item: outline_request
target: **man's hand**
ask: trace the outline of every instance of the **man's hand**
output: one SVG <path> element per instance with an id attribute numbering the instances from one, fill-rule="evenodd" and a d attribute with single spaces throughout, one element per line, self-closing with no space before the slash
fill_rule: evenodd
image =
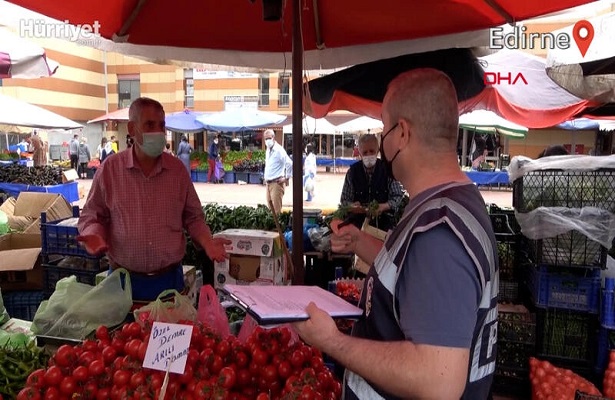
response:
<path id="1" fill-rule="evenodd" d="M 331 250 L 336 253 L 348 254 L 349 253 L 356 253 L 356 244 L 361 231 L 351 223 L 341 228 L 337 228 L 343 221 L 334 218 L 330 225 L 333 233 L 331 236 Z"/>
<path id="2" fill-rule="evenodd" d="M 293 327 L 305 342 L 320 349 L 325 345 L 334 346 L 336 336 L 343 335 L 338 329 L 333 319 L 324 311 L 319 308 L 311 301 L 306 308 L 309 318 L 307 321 L 293 323 Z"/>
<path id="3" fill-rule="evenodd" d="M 98 235 L 92 234 L 90 235 L 81 235 L 76 237 L 76 240 L 82 244 L 85 248 L 88 253 L 95 256 L 101 255 L 108 250 L 108 246 L 104 238 Z"/>
<path id="4" fill-rule="evenodd" d="M 220 238 L 212 238 L 211 240 L 207 241 L 205 247 L 205 251 L 208 256 L 211 260 L 219 262 L 223 261 L 229 257 L 226 251 L 224 246 L 232 243 L 232 241 L 228 239 Z"/>

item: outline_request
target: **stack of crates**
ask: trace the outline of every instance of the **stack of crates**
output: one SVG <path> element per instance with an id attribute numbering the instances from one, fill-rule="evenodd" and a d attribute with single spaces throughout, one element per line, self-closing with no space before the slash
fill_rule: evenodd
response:
<path id="1" fill-rule="evenodd" d="M 598 347 L 598 336 L 601 283 L 601 270 L 605 268 L 607 250 L 598 243 L 576 231 L 569 231 L 559 235 L 538 240 L 523 238 L 523 247 L 527 248 L 531 261 L 524 269 L 524 285 L 530 305 L 537 312 L 536 327 L 537 337 L 536 356 L 551 362 L 557 366 L 570 369 L 591 380 L 598 381 L 595 370 Z M 594 207 L 615 212 L 615 202 L 612 197 L 615 190 L 615 170 L 534 170 L 526 173 L 513 183 L 513 205 L 518 213 L 528 213 L 539 207 L 559 207 L 575 209 Z"/>
<path id="2" fill-rule="evenodd" d="M 75 275 L 79 282 L 95 286 L 96 282 L 96 275 L 102 271 L 108 269 L 108 262 L 106 257 L 98 257 L 90 255 L 86 251 L 76 239 L 79 234 L 77 226 L 80 211 L 76 205 L 73 209 L 73 217 L 49 222 L 45 213 L 41 213 L 41 224 L 42 258 L 44 273 L 44 282 L 43 293 L 45 298 L 49 298 L 54 291 L 56 283 L 61 279 L 70 276 Z"/>
<path id="3" fill-rule="evenodd" d="M 508 395 L 513 394 L 523 398 L 529 398 L 530 394 L 529 366 L 528 361 L 529 357 L 534 355 L 536 339 L 536 316 L 521 304 L 522 267 L 526 258 L 522 250 L 520 228 L 515 218 L 514 210 L 500 207 L 490 204 L 488 209 L 496 239 L 499 269 L 498 324 L 498 352 L 493 387 L 494 392 Z"/>

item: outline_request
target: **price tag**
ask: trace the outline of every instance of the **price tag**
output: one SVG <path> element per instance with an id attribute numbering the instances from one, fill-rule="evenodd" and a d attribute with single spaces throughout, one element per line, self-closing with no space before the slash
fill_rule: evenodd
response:
<path id="1" fill-rule="evenodd" d="M 29 167 L 33 167 L 34 165 L 34 164 L 33 160 L 27 160 L 26 162 L 26 166 Z"/>
<path id="2" fill-rule="evenodd" d="M 148 345 L 142 367 L 168 372 L 167 371 L 180 374 L 184 374 L 191 339 L 193 326 L 158 322 L 154 322 L 150 336 Z"/>

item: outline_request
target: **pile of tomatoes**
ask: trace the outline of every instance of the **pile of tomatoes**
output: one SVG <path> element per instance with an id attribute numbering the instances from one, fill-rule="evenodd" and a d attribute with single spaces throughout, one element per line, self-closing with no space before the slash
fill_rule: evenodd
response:
<path id="1" fill-rule="evenodd" d="M 603 395 L 609 398 L 615 398 L 615 351 L 610 351 L 609 356 L 609 361 L 607 367 L 605 371 L 603 382 Z"/>
<path id="2" fill-rule="evenodd" d="M 530 378 L 532 386 L 532 400 L 565 400 L 574 399 L 577 390 L 585 394 L 599 396 L 601 396 L 600 391 L 590 382 L 569 370 L 556 367 L 547 361 L 542 361 L 530 356 Z"/>
<path id="3" fill-rule="evenodd" d="M 359 304 L 360 296 L 360 290 L 358 284 L 356 283 L 345 281 L 336 281 L 336 293 L 338 296 L 355 305 Z"/>
<path id="4" fill-rule="evenodd" d="M 341 395 L 341 384 L 325 365 L 321 352 L 299 341 L 291 344 L 291 332 L 286 328 L 265 329 L 257 327 L 244 344 L 235 337 L 222 338 L 206 325 L 183 321 L 194 326 L 184 374 L 171 373 L 164 399 L 197 399 L 339 399 Z M 164 380 L 165 372 L 142 368 L 151 328 L 142 328 L 138 323 L 129 323 L 111 334 L 104 326 L 96 330 L 96 340 L 86 340 L 78 346 L 62 345 L 50 360 L 47 368 L 34 371 L 28 378 L 26 385 L 16 399 L 113 399 L 158 399 Z"/>

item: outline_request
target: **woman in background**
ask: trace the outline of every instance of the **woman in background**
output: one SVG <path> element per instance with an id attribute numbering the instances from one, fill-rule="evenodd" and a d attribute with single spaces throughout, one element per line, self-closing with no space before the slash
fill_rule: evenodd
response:
<path id="1" fill-rule="evenodd" d="M 188 142 L 187 138 L 185 135 L 181 137 L 177 152 L 177 157 L 182 161 L 189 175 L 190 173 L 190 155 L 192 151 L 192 148 Z"/>
<path id="2" fill-rule="evenodd" d="M 91 158 L 89 149 L 86 143 L 87 141 L 85 137 L 80 138 L 80 144 L 78 150 L 79 171 L 78 172 L 81 179 L 87 178 L 87 166 Z"/>

